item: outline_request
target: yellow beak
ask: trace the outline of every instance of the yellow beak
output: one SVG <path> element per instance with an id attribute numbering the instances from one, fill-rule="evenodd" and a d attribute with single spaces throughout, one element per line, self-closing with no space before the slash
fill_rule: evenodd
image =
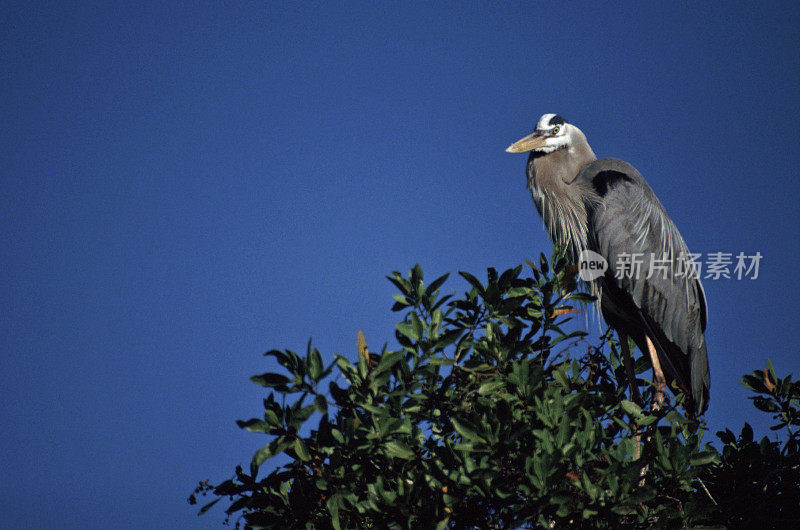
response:
<path id="1" fill-rule="evenodd" d="M 537 132 L 535 132 L 519 140 L 508 147 L 506 151 L 510 153 L 518 153 L 530 151 L 540 147 L 545 143 L 547 137 Z"/>

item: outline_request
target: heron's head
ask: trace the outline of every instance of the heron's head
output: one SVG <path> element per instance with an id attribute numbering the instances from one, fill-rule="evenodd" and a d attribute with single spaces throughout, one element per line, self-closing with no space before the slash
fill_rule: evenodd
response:
<path id="1" fill-rule="evenodd" d="M 573 144 L 573 140 L 578 130 L 576 127 L 566 122 L 560 115 L 549 113 L 543 115 L 538 122 L 534 132 L 509 146 L 506 151 L 512 153 L 517 153 L 531 151 L 538 154 L 547 154 L 562 149 L 567 149 Z"/>

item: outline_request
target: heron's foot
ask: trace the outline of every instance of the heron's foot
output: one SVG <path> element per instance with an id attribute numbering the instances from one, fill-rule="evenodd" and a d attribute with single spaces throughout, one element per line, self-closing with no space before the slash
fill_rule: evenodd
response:
<path id="1" fill-rule="evenodd" d="M 663 404 L 665 397 L 665 383 L 662 385 L 660 382 L 657 386 L 652 405 L 652 410 L 655 411 L 659 410 Z"/>

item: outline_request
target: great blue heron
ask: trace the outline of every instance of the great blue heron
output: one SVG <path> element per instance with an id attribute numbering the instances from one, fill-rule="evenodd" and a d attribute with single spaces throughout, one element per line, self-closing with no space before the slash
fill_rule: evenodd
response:
<path id="1" fill-rule="evenodd" d="M 635 168 L 622 160 L 611 158 L 597 159 L 581 130 L 556 114 L 545 114 L 540 119 L 534 132 L 511 145 L 506 151 L 514 153 L 531 151 L 527 165 L 527 181 L 535 204 L 553 241 L 565 247 L 575 263 L 590 250 L 606 259 L 608 268 L 603 275 L 590 283 L 591 290 L 598 296 L 603 317 L 619 334 L 625 366 L 633 400 L 639 399 L 627 337 L 631 337 L 641 351 L 647 353 L 652 364 L 656 387 L 655 400 L 660 405 L 667 381 L 673 381 L 688 397 L 687 409 L 698 416 L 708 407 L 710 379 L 704 332 L 706 327 L 706 302 L 699 276 L 693 273 L 692 262 L 684 240 L 650 187 Z"/>

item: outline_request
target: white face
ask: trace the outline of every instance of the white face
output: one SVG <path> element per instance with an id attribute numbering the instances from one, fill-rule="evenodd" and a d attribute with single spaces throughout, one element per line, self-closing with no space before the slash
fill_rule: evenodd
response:
<path id="1" fill-rule="evenodd" d="M 534 150 L 535 152 L 550 153 L 556 150 L 561 149 L 568 148 L 570 144 L 570 124 L 566 123 L 563 118 L 552 113 L 542 115 L 536 127 L 536 133 L 546 137 L 544 144 Z"/>

